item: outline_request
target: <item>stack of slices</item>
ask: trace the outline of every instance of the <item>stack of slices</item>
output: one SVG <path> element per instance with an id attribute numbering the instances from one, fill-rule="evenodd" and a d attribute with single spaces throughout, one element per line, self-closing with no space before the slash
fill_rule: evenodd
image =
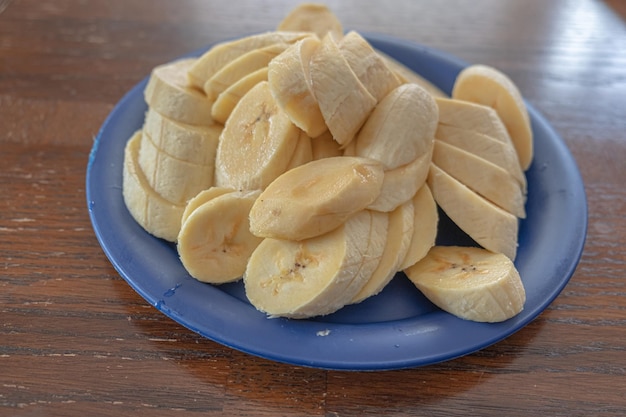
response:
<path id="1" fill-rule="evenodd" d="M 451 99 L 419 75 L 375 49 L 357 32 L 344 33 L 339 21 L 325 6 L 306 4 L 296 8 L 272 31 L 218 44 L 199 57 L 176 61 L 154 68 L 144 94 L 149 108 L 142 129 L 131 137 L 126 148 L 124 171 L 124 196 L 127 207 L 139 224 L 152 234 L 175 243 L 183 265 L 195 279 L 215 284 L 243 279 L 249 302 L 268 315 L 301 318 L 324 315 L 378 294 L 402 270 L 434 303 L 460 317 L 482 321 L 502 321 L 520 312 L 524 302 L 523 286 L 513 263 L 517 246 L 518 219 L 525 216 L 526 183 L 524 172 L 532 158 L 532 134 L 524 103 L 514 84 L 500 72 L 490 67 L 471 66 L 458 76 Z M 483 248 L 436 247 L 438 206 Z"/>

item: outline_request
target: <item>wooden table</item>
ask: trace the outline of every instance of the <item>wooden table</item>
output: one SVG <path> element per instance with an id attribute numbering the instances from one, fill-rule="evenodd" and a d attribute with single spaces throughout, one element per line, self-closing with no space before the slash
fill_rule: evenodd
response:
<path id="1" fill-rule="evenodd" d="M 261 359 L 212 342 L 174 322 L 147 303 L 118 275 L 99 245 L 91 225 L 85 197 L 85 176 L 89 153 L 101 125 L 117 101 L 156 65 L 223 39 L 272 29 L 296 3 L 288 1 L 140 0 L 12 0 L 0 7 L 0 226 L 0 416 L 201 416 L 495 415 L 626 416 L 626 70 L 626 6 L 619 0 L 516 0 L 390 1 L 327 1 L 347 29 L 383 33 L 443 50 L 467 61 L 497 66 L 515 81 L 526 98 L 549 120 L 571 150 L 583 177 L 589 205 L 588 235 L 580 264 L 564 291 L 540 316 L 514 335 L 484 350 L 451 361 L 413 369 L 378 372 L 340 372 L 299 367 Z"/>

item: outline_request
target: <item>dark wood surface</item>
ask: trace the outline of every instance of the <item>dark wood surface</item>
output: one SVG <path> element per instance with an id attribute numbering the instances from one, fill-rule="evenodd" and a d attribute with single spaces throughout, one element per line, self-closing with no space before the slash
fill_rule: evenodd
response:
<path id="1" fill-rule="evenodd" d="M 589 225 L 585 249 L 576 272 L 558 298 L 533 322 L 507 339 L 481 351 L 459 359 L 414 369 L 368 373 L 317 370 L 277 363 L 238 352 L 194 334 L 148 305 L 116 272 L 100 248 L 89 219 L 85 194 L 86 163 L 96 133 L 116 102 L 156 65 L 222 39 L 273 29 L 296 1 L 130 0 L 14 0 L 0 7 L 0 322 L 0 416 L 308 416 L 422 416 L 483 415 L 626 416 L 626 58 L 626 9 L 624 1 L 509 0 L 399 1 L 328 1 L 347 29 L 383 33 L 435 47 L 471 62 L 493 65 L 510 75 L 527 99 L 552 123 L 574 155 L 583 177 L 589 205 Z"/>

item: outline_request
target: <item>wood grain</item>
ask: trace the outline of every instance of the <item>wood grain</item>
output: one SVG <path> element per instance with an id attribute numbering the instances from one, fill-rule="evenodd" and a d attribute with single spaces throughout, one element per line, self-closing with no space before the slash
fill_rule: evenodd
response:
<path id="1" fill-rule="evenodd" d="M 620 416 L 626 414 L 626 187 L 626 27 L 623 1 L 511 0 L 393 1 L 327 1 L 347 28 L 392 35 L 438 48 L 470 62 L 495 65 L 511 76 L 529 102 L 549 120 L 574 155 L 585 183 L 590 219 L 585 249 L 575 275 L 549 308 L 528 326 L 503 341 L 474 354 L 422 368 L 380 372 L 339 372 L 297 367 L 254 357 L 207 340 L 175 323 L 148 304 L 121 279 L 103 253 L 91 227 L 85 195 L 85 176 L 89 152 L 102 123 L 117 101 L 158 64 L 224 39 L 272 29 L 296 1 L 115 0 L 13 0 L 0 14 L 0 248 L 0 416 L 268 416 L 432 416 L 481 415 Z"/>

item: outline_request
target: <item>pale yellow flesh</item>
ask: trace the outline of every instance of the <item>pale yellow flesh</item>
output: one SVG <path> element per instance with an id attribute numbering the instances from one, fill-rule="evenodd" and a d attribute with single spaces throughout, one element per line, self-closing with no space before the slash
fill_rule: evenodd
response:
<path id="1" fill-rule="evenodd" d="M 312 138 L 311 145 L 312 143 L 312 159 L 315 160 L 331 157 L 340 156 L 343 154 L 339 144 L 333 139 L 332 135 L 329 131 L 325 131 L 324 133 L 316 137 Z"/>
<path id="2" fill-rule="evenodd" d="M 427 298 L 442 309 L 463 319 L 481 322 L 500 322 L 515 316 L 522 311 L 526 298 L 524 287 L 518 272 L 510 259 L 504 255 L 491 252 L 481 248 L 450 246 L 436 246 L 419 262 L 405 271 L 408 277 Z"/>
<path id="3" fill-rule="evenodd" d="M 383 253 L 375 270 L 360 291 L 354 296 L 350 302 L 351 304 L 358 303 L 381 292 L 394 276 L 399 269 L 400 263 L 404 258 L 408 250 L 413 232 L 414 213 L 413 202 L 408 201 L 393 211 L 387 214 L 389 216 L 388 223 L 388 227 L 386 231 L 386 241 Z"/>
<path id="4" fill-rule="evenodd" d="M 355 155 L 371 158 L 382 162 L 386 170 L 394 169 L 407 164 L 419 157 L 431 152 L 438 119 L 438 107 L 431 95 L 422 88 L 414 84 L 403 84 L 389 92 L 378 104 L 365 123 L 355 139 Z"/>
<path id="5" fill-rule="evenodd" d="M 475 241 L 484 248 L 496 253 L 502 253 L 514 261 L 517 251 L 518 225 L 518 219 L 513 215 L 500 208 L 479 195 L 458 181 L 435 165 L 431 164 L 428 180 L 428 184 L 437 203 L 456 225 L 466 233 Z"/>
<path id="6" fill-rule="evenodd" d="M 238 280 L 243 274 L 250 256 L 262 239 L 256 237 L 249 232 L 248 213 L 259 192 L 251 192 L 245 193 L 233 191 L 217 195 L 200 205 L 191 212 L 182 224 L 177 241 L 177 248 L 182 263 L 191 276 L 203 282 L 218 284 Z"/>
<path id="7" fill-rule="evenodd" d="M 205 203 L 223 194 L 235 191 L 234 189 L 213 186 L 200 192 L 194 197 L 188 201 L 185 207 L 181 220 L 181 224 L 184 223 L 191 213 L 196 209 Z"/>
<path id="8" fill-rule="evenodd" d="M 245 94 L 257 84 L 268 79 L 268 71 L 267 67 L 263 67 L 243 77 L 231 85 L 222 92 L 219 95 L 212 106 L 212 116 L 214 120 L 222 124 L 224 124 L 237 104 Z"/>
<path id="9" fill-rule="evenodd" d="M 425 256 L 436 241 L 439 216 L 436 203 L 428 185 L 424 184 L 416 194 L 412 201 L 414 212 L 413 226 L 410 238 L 409 246 L 404 257 L 400 263 L 398 269 L 403 270 L 413 265 Z"/>
<path id="10" fill-rule="evenodd" d="M 156 147 L 151 139 L 145 131 L 142 136 L 138 159 L 139 164 L 150 186 L 154 190 L 166 200 L 178 205 L 183 205 L 201 191 L 211 186 L 213 182 L 214 163 L 203 165 L 195 164 L 175 158 Z"/>
<path id="11" fill-rule="evenodd" d="M 267 82 L 261 82 L 254 87 L 240 100 L 227 121 L 220 137 L 220 142 L 217 149 L 215 179 L 216 185 L 245 190 L 263 189 L 276 178 L 285 171 L 298 142 L 300 131 L 274 101 Z"/>
<path id="12" fill-rule="evenodd" d="M 436 100 L 439 110 L 439 123 L 445 125 L 453 126 L 487 135 L 497 140 L 507 143 L 512 143 L 511 138 L 505 126 L 494 109 L 484 105 L 463 100 L 437 97 Z"/>
<path id="13" fill-rule="evenodd" d="M 212 165 L 214 162 L 218 141 L 222 128 L 218 123 L 210 126 L 195 126 L 177 122 L 159 113 L 151 107 L 146 113 L 143 127 L 143 131 L 152 139 L 156 147 L 175 158 L 194 164 L 205 165 Z"/>
<path id="14" fill-rule="evenodd" d="M 377 101 L 381 101 L 386 95 L 401 84 L 401 81 L 387 65 L 385 61 L 360 34 L 354 31 L 350 31 L 341 40 L 338 44 L 340 51 L 358 78 Z"/>
<path id="15" fill-rule="evenodd" d="M 204 85 L 207 81 L 210 78 L 222 68 L 229 63 L 240 56 L 250 51 L 281 42 L 288 43 L 292 43 L 307 36 L 312 36 L 307 32 L 272 31 L 253 35 L 231 41 L 225 41 L 214 46 L 199 57 L 187 71 L 188 83 L 198 90 L 203 90 Z"/>
<path id="16" fill-rule="evenodd" d="M 189 85 L 186 78 L 187 71 L 195 62 L 195 58 L 188 58 L 167 63 L 154 68 L 144 91 L 144 96 L 146 103 L 160 113 L 176 121 L 192 125 L 199 125 L 206 126 L 214 123 L 211 114 L 211 103 L 204 94 Z"/>
<path id="17" fill-rule="evenodd" d="M 449 144 L 465 150 L 477 156 L 485 159 L 501 167 L 515 177 L 525 193 L 527 189 L 527 183 L 525 175 L 522 170 L 514 146 L 510 143 L 502 142 L 484 134 L 469 130 L 451 126 L 439 124 L 435 135 L 435 139 Z"/>
<path id="18" fill-rule="evenodd" d="M 312 56 L 319 47 L 321 43 L 317 37 L 309 37 L 299 41 L 292 45 L 284 52 L 270 62 L 268 66 L 268 79 L 271 91 L 278 104 L 289 116 L 293 123 L 312 137 L 318 136 L 327 130 L 326 123 L 311 89 L 311 85 L 309 63 Z"/>
<path id="19" fill-rule="evenodd" d="M 371 212 L 361 211 L 339 227 L 326 234 L 298 242 L 268 238 L 261 243 L 251 256 L 244 277 L 245 290 L 248 298 L 255 307 L 271 316 L 279 316 L 302 318 L 332 313 L 342 306 L 330 302 L 338 300 L 357 276 L 363 262 L 362 254 L 366 253 L 369 242 L 372 224 Z"/>
<path id="20" fill-rule="evenodd" d="M 136 131 L 126 144 L 124 156 L 122 191 L 125 204 L 131 215 L 144 230 L 155 236 L 172 242 L 176 241 L 180 226 L 184 205 L 176 205 L 165 200 L 151 188 L 138 162 L 138 156 L 141 139 L 141 131 Z"/>
<path id="21" fill-rule="evenodd" d="M 271 183 L 263 192 L 252 208 L 250 215 L 251 231 L 258 236 L 294 240 L 302 240 L 323 234 L 337 228 L 356 212 L 362 210 L 378 196 L 383 182 L 383 172 L 382 165 L 375 161 L 356 157 L 336 157 L 316 160 L 288 171 Z"/>
<path id="22" fill-rule="evenodd" d="M 341 22 L 333 12 L 326 5 L 315 3 L 302 3 L 290 11 L 277 26 L 277 30 L 282 31 L 295 31 L 312 32 L 321 38 L 329 32 L 339 40 L 343 34 L 343 28 Z"/>
<path id="23" fill-rule="evenodd" d="M 310 66 L 310 71 L 312 90 L 317 101 L 326 124 L 337 142 L 343 146 L 349 143 L 354 137 L 376 105 L 376 99 L 371 95 L 360 81 L 340 52 L 337 45 L 332 37 L 327 35 L 323 39 L 320 46 L 311 57 Z"/>
<path id="24" fill-rule="evenodd" d="M 386 212 L 394 211 L 397 207 L 413 198 L 417 192 L 424 184 L 428 175 L 431 159 L 431 152 L 428 153 L 403 166 L 384 172 L 383 184 L 379 196 L 366 208 Z"/>
<path id="25" fill-rule="evenodd" d="M 509 77 L 495 68 L 483 65 L 474 65 L 466 68 L 458 75 L 453 88 L 452 97 L 485 105 L 494 109 L 502 120 L 515 146 L 522 169 L 527 170 L 533 160 L 533 134 L 527 109 L 520 92 L 517 87 Z"/>
<path id="26" fill-rule="evenodd" d="M 300 134 L 296 148 L 287 166 L 286 171 L 288 171 L 297 167 L 305 164 L 312 161 L 313 157 L 312 142 L 310 137 L 303 131 Z"/>
<path id="27" fill-rule="evenodd" d="M 525 218 L 525 196 L 521 187 L 514 177 L 502 168 L 484 159 L 445 142 L 436 141 L 432 160 L 437 166 L 474 191 L 510 213 L 520 218 Z"/>
<path id="28" fill-rule="evenodd" d="M 370 214 L 370 220 L 369 235 L 367 239 L 367 244 L 360 256 L 360 266 L 355 276 L 344 291 L 335 293 L 333 297 L 329 297 L 328 301 L 334 310 L 351 303 L 352 301 L 368 282 L 372 280 L 383 258 L 388 239 L 389 221 L 389 213 L 364 210 Z M 359 216 L 358 212 L 355 216 Z"/>
<path id="29" fill-rule="evenodd" d="M 209 100 L 215 101 L 221 93 L 240 80 L 262 68 L 266 68 L 272 59 L 284 51 L 289 45 L 285 43 L 278 43 L 250 51 L 237 58 L 223 67 L 218 72 L 208 79 L 203 88 Z"/>

